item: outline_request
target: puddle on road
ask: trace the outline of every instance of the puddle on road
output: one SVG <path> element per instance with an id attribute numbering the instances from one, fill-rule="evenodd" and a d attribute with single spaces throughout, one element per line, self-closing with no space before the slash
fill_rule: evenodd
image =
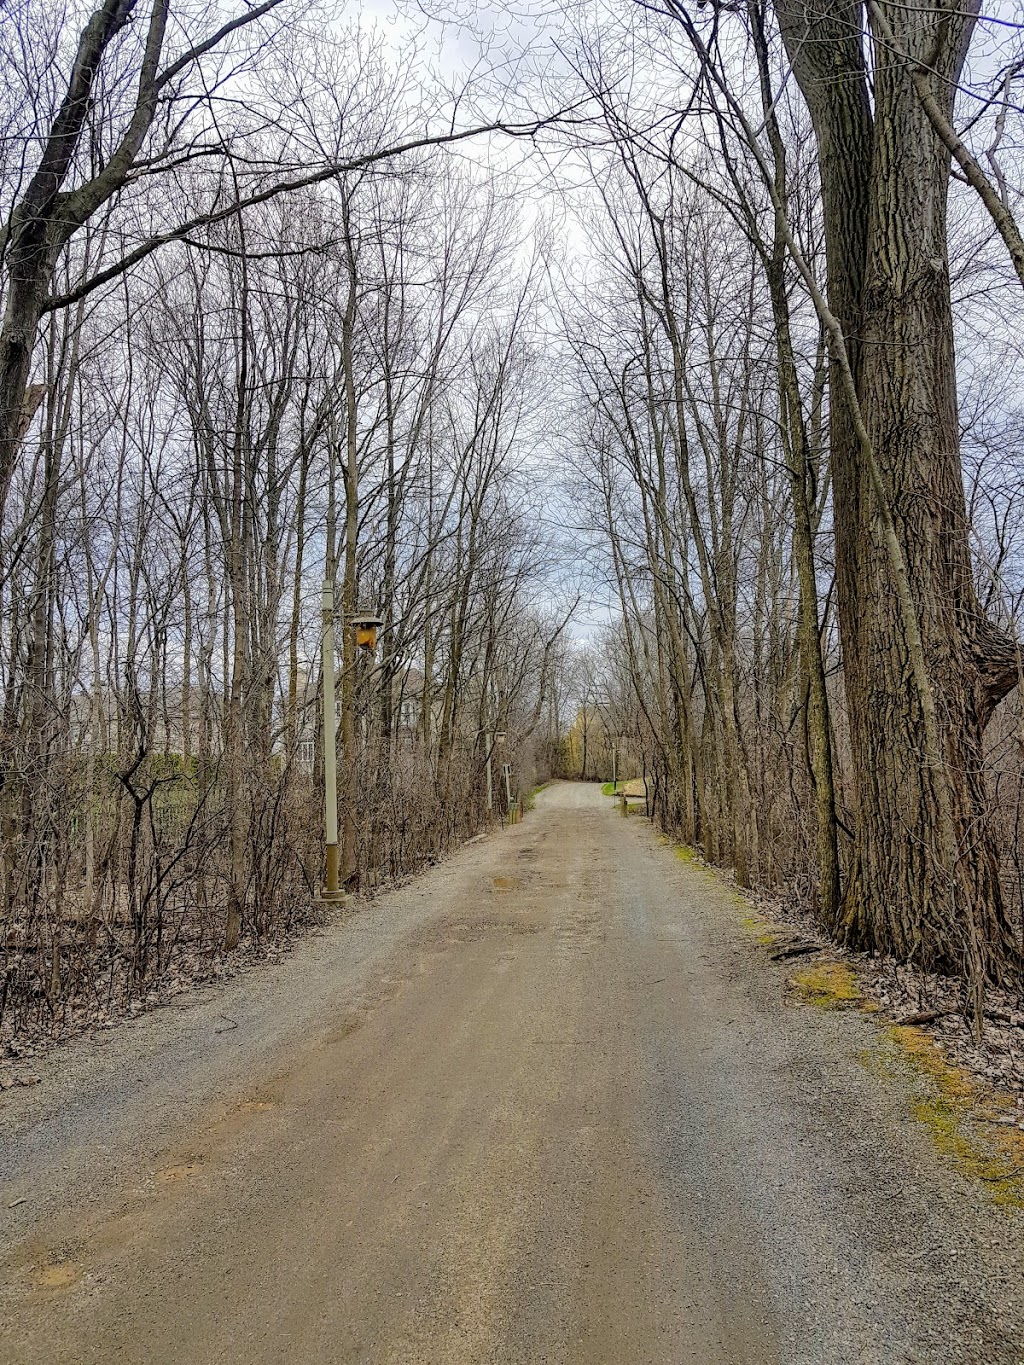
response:
<path id="1" fill-rule="evenodd" d="M 521 888 L 522 883 L 520 878 L 503 875 L 492 878 L 492 885 L 495 890 L 504 891 L 516 890 Z"/>

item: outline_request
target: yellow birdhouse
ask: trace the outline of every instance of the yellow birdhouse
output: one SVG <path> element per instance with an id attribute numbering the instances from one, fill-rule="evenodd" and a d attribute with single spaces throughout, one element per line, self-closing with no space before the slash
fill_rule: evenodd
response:
<path id="1" fill-rule="evenodd" d="M 367 651 L 372 651 L 376 648 L 378 631 L 383 622 L 381 616 L 362 612 L 352 616 L 350 622 L 355 634 L 355 640 L 357 647 Z"/>

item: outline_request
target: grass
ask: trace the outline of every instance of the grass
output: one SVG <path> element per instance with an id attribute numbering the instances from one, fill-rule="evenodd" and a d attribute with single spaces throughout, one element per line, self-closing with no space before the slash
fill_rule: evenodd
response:
<path id="1" fill-rule="evenodd" d="M 617 784 L 612 782 L 607 782 L 602 785 L 601 791 L 603 795 L 608 796 L 615 795 L 617 791 Z"/>
<path id="2" fill-rule="evenodd" d="M 550 784 L 547 782 L 543 782 L 532 788 L 525 798 L 525 809 L 531 812 L 534 808 L 537 795 L 546 788 Z"/>

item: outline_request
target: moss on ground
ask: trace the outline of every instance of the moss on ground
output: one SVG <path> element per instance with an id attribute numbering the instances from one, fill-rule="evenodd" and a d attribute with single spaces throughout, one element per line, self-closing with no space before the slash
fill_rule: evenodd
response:
<path id="1" fill-rule="evenodd" d="M 611 782 L 607 782 L 602 785 L 601 791 L 603 795 L 609 796 L 611 795 L 615 795 L 617 790 L 617 784 Z"/>
<path id="2" fill-rule="evenodd" d="M 782 937 L 769 922 L 761 917 L 749 912 L 749 906 L 741 897 L 737 896 L 738 909 L 744 912 L 740 921 L 741 927 L 753 936 L 760 945 L 766 947 L 774 947 L 782 941 Z"/>
<path id="3" fill-rule="evenodd" d="M 826 1009 L 838 1009 L 860 1004 L 864 998 L 858 986 L 855 973 L 850 966 L 842 962 L 834 961 L 817 963 L 794 972 L 789 981 L 796 993 L 807 1003 Z"/>
<path id="4" fill-rule="evenodd" d="M 1000 1207 L 1024 1210 L 1024 1133 L 1017 1126 L 1018 1113 L 1012 1098 L 995 1093 L 989 1086 L 951 1064 L 942 1048 L 922 1027 L 893 1024 L 884 1029 L 888 1047 L 883 1053 L 877 1049 L 870 1063 L 861 1060 L 874 1072 L 889 1078 L 910 1067 L 918 1083 L 918 1092 L 910 1101 L 911 1114 L 926 1128 L 936 1150 L 964 1176 L 982 1183 L 989 1198 Z"/>
<path id="5" fill-rule="evenodd" d="M 1004 1095 L 952 1065 L 934 1037 L 916 1025 L 889 1024 L 880 1035 L 880 1044 L 862 1048 L 856 1057 L 864 1068 L 883 1081 L 906 1081 L 908 1068 L 917 1085 L 910 1101 L 910 1114 L 926 1128 L 934 1146 L 962 1175 L 979 1183 L 995 1206 L 1024 1211 L 1024 1131 L 1017 1125 L 1024 1117 L 1012 1097 Z M 881 1007 L 861 992 L 855 971 L 848 963 L 835 960 L 815 963 L 794 971 L 787 980 L 792 990 L 805 1002 L 824 1009 L 856 1008 L 865 1013 L 879 1014 Z M 735 891 L 732 896 L 741 913 L 740 926 L 767 948 L 780 942 L 781 928 L 756 914 L 747 898 Z M 714 877 L 692 848 L 663 837 L 680 861 Z"/>
<path id="6" fill-rule="evenodd" d="M 967 1177 L 982 1182 L 991 1201 L 1003 1207 L 1024 1209 L 1024 1132 L 1016 1126 L 1017 1110 L 1012 1098 L 1003 1096 L 950 1063 L 943 1049 L 924 1029 L 911 1025 L 890 1024 L 883 1029 L 886 1046 L 861 1049 L 857 1060 L 874 1075 L 886 1080 L 899 1080 L 910 1069 L 918 1085 L 909 1105 L 912 1116 L 925 1126 L 936 1150 Z M 841 961 L 814 965 L 794 973 L 789 982 L 803 999 L 824 1009 L 855 1005 L 867 1012 L 877 1012 L 878 1006 L 861 995 L 853 969 Z"/>
<path id="7" fill-rule="evenodd" d="M 743 893 L 732 888 L 713 867 L 704 862 L 692 847 L 678 843 L 662 834 L 660 841 L 671 846 L 674 856 L 688 866 L 692 867 L 718 886 L 721 891 L 727 895 L 740 917 L 740 924 L 743 929 L 754 935 L 761 946 L 770 947 L 777 945 L 786 935 L 776 926 L 752 910 L 750 901 Z M 642 808 L 637 808 L 638 812 L 642 814 Z"/>

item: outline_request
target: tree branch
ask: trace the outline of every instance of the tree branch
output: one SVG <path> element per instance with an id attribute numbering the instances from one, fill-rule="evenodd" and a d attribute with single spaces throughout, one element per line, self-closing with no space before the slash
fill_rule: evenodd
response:
<path id="1" fill-rule="evenodd" d="M 74 303 L 120 276 L 164 245 L 186 238 L 200 228 L 212 226 L 238 216 L 247 209 L 269 201 L 282 195 L 313 186 L 412 152 L 438 146 L 452 145 L 483 134 L 500 132 L 510 137 L 532 137 L 541 129 L 565 117 L 562 112 L 526 125 L 513 125 L 497 122 L 453 133 L 422 137 L 339 163 L 333 163 L 310 174 L 278 182 L 268 188 L 238 200 L 223 209 L 207 212 L 145 242 L 109 267 L 64 294 L 47 297 L 41 309 L 44 314 Z"/>

